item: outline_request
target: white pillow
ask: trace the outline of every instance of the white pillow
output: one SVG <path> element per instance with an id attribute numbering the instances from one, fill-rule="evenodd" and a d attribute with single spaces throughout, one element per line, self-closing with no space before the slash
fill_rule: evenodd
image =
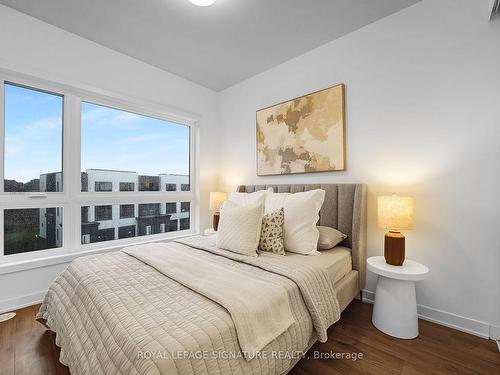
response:
<path id="1" fill-rule="evenodd" d="M 336 229 L 330 227 L 322 226 L 318 226 L 319 234 L 318 246 L 318 250 L 326 250 L 330 249 L 334 247 L 344 240 L 348 236 L 341 232 Z"/>
<path id="2" fill-rule="evenodd" d="M 216 242 L 216 247 L 237 253 L 250 256 L 257 256 L 257 249 L 259 244 L 263 214 L 263 204 L 257 204 L 241 206 L 227 200 L 223 205 L 220 212 L 220 220 L 217 233 Z"/>
<path id="3" fill-rule="evenodd" d="M 318 254 L 317 248 L 319 236 L 319 232 L 316 226 L 319 219 L 319 212 L 325 199 L 325 191 L 321 189 L 318 189 L 305 192 L 270 194 L 266 197 L 265 208 L 265 213 L 269 213 L 284 207 L 284 246 L 286 251 L 307 255 L 310 254 Z"/>
<path id="4" fill-rule="evenodd" d="M 248 193 L 234 192 L 229 193 L 228 200 L 237 204 L 241 206 L 252 204 L 258 204 L 260 203 L 264 205 L 265 201 L 267 195 L 273 193 L 273 188 L 269 188 L 265 190 L 260 190 L 252 193 Z"/>

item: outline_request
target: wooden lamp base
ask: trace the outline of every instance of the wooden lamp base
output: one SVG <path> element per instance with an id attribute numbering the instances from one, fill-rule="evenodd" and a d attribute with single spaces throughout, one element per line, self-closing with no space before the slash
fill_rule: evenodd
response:
<path id="1" fill-rule="evenodd" d="M 399 232 L 394 231 L 390 231 L 385 234 L 384 252 L 384 256 L 387 264 L 398 266 L 402 266 L 405 258 L 405 237 Z"/>
<path id="2" fill-rule="evenodd" d="M 220 219 L 220 212 L 215 212 L 213 215 L 213 227 L 214 231 L 217 231 Z"/>

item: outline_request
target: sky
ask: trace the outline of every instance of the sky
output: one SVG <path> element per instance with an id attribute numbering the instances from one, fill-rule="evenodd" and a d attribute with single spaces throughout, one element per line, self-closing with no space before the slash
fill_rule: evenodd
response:
<path id="1" fill-rule="evenodd" d="M 112 169 L 134 171 L 147 175 L 157 175 L 161 173 L 182 174 L 189 174 L 189 127 L 171 122 L 135 114 L 89 103 L 82 103 L 81 162 L 82 171 L 89 169 Z M 28 182 L 44 173 L 61 171 L 62 161 L 62 116 L 63 98 L 56 95 L 5 84 L 5 179 L 12 179 L 21 182 Z"/>

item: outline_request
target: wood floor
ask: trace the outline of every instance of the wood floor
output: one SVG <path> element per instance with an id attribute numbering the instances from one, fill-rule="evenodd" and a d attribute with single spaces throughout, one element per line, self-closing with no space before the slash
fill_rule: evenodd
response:
<path id="1" fill-rule="evenodd" d="M 307 353 L 306 357 L 299 362 L 290 373 L 295 375 L 316 374 L 403 374 L 407 375 L 420 374 L 500 374 L 500 355 L 494 341 L 483 339 L 425 321 L 419 321 L 420 335 L 416 340 L 398 340 L 383 334 L 371 325 L 371 305 L 354 302 L 343 313 L 340 322 L 330 329 L 328 342 L 323 344 L 318 343 Z M 8 375 L 69 374 L 68 368 L 58 362 L 59 350 L 54 342 L 54 335 L 33 319 L 39 306 L 32 306 L 17 311 L 17 316 L 11 320 L 0 324 L 0 375 Z M 312 359 L 320 353 L 327 355 L 332 352 L 345 353 L 343 359 Z M 352 360 L 344 357 L 354 354 L 362 353 L 362 359 Z"/>

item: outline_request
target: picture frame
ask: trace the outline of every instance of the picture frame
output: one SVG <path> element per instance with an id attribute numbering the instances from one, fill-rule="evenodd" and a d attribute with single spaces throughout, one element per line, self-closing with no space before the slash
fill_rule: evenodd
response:
<path id="1" fill-rule="evenodd" d="M 345 84 L 336 85 L 297 97 L 256 111 L 256 139 L 257 161 L 257 176 L 343 171 L 346 169 L 345 116 Z"/>

